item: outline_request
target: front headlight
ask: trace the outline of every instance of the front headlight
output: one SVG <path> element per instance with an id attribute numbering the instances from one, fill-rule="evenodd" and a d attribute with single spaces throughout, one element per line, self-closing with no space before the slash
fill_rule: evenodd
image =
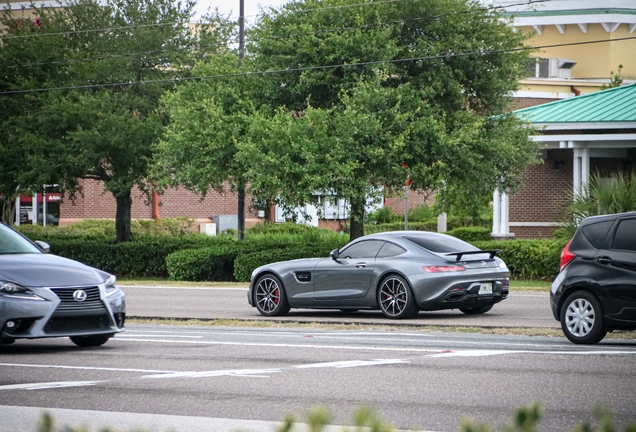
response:
<path id="1" fill-rule="evenodd" d="M 28 289 L 14 282 L 10 281 L 6 281 L 0 280 L 0 295 L 7 297 L 14 298 L 26 299 L 35 300 L 44 300 L 42 297 L 38 296 Z"/>
<path id="2" fill-rule="evenodd" d="M 116 285 L 116 276 L 112 275 L 106 280 L 105 285 L 105 289 L 106 297 L 110 296 L 118 292 L 120 290 L 119 289 Z"/>

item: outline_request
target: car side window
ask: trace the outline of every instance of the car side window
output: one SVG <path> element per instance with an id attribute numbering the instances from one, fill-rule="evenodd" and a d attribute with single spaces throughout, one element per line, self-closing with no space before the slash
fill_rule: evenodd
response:
<path id="1" fill-rule="evenodd" d="M 636 251 L 636 219 L 628 219 L 626 220 L 621 220 L 615 232 L 613 245 L 612 249 L 619 250 L 632 251 Z"/>
<path id="2" fill-rule="evenodd" d="M 585 237 L 589 241 L 591 245 L 597 249 L 602 249 L 606 248 L 607 242 L 604 242 L 608 232 L 613 224 L 613 221 L 607 221 L 588 225 L 583 227 L 582 231 Z"/>
<path id="3" fill-rule="evenodd" d="M 356 243 L 346 248 L 340 253 L 340 257 L 345 259 L 350 258 L 350 259 L 367 258 L 375 258 L 378 252 L 382 247 L 385 241 L 371 240 L 367 240 Z"/>
<path id="4" fill-rule="evenodd" d="M 400 246 L 386 241 L 375 258 L 387 258 L 397 256 L 402 254 L 406 252 L 406 250 Z"/>

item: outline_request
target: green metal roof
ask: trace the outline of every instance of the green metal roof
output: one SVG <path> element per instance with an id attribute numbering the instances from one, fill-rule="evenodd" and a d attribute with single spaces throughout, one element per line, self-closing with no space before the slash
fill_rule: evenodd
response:
<path id="1" fill-rule="evenodd" d="M 523 119 L 532 123 L 581 123 L 604 122 L 636 122 L 636 83 L 606 90 L 531 107 L 514 111 L 514 113 Z"/>

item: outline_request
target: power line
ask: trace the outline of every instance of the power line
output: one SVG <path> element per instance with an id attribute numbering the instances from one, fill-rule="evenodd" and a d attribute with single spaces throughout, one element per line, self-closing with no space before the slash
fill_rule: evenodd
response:
<path id="1" fill-rule="evenodd" d="M 506 49 L 494 50 L 481 50 L 463 53 L 457 53 L 418 57 L 384 60 L 331 65 L 292 68 L 264 71 L 260 71 L 193 77 L 143 81 L 139 82 L 124 82 L 50 88 L 8 91 L 0 92 L 0 95 L 20 94 L 53 91 L 58 91 L 92 89 L 112 87 L 154 84 L 165 83 L 178 83 L 211 79 L 232 78 L 250 76 L 259 76 L 307 71 L 318 70 L 325 70 L 346 67 L 351 67 L 419 61 L 454 58 L 472 56 L 484 56 L 490 54 L 494 54 L 569 46 L 586 45 L 600 43 L 604 43 L 636 39 L 636 36 L 606 40 L 599 40 L 557 44 L 538 46 L 530 46 Z"/>
<path id="2" fill-rule="evenodd" d="M 286 35 L 253 39 L 248 39 L 247 42 L 258 42 L 266 40 L 277 40 L 309 35 L 324 33 L 362 29 L 391 24 L 398 24 L 457 15 L 473 13 L 477 11 L 483 11 L 529 4 L 534 3 L 542 3 L 552 0 L 533 0 L 529 2 L 511 4 L 486 8 L 480 8 L 476 10 L 462 11 L 398 20 L 356 26 L 317 30 L 312 32 L 294 33 Z M 94 57 L 95 58 L 74 59 L 59 61 L 34 63 L 18 65 L 8 65 L 3 67 L 7 69 L 12 69 L 26 67 L 68 64 L 72 63 L 96 61 L 136 56 L 137 55 L 147 55 L 158 54 L 164 52 L 177 52 L 184 49 L 164 49 L 142 52 Z M 223 43 L 193 47 L 187 50 L 194 51 L 207 48 L 221 47 L 238 43 L 236 40 L 229 40 Z"/>
<path id="3" fill-rule="evenodd" d="M 0 39 L 7 40 L 54 36 L 62 35 L 79 34 L 95 32 L 105 32 L 125 30 L 140 28 L 147 28 L 164 26 L 181 25 L 188 24 L 181 22 L 169 22 L 165 23 L 144 24 L 97 29 L 71 30 L 63 32 L 39 33 L 24 35 L 4 36 L 0 36 Z M 437 15 L 430 16 L 427 18 L 434 18 L 471 13 L 478 11 L 484 11 L 509 8 L 508 7 L 529 5 L 537 3 L 545 3 L 553 0 L 530 0 L 525 2 L 505 5 L 480 8 L 472 10 L 453 12 Z M 407 0 L 386 0 L 377 2 L 361 3 L 350 5 L 330 6 L 322 8 L 307 9 L 302 11 L 297 11 L 298 13 L 316 11 L 366 6 L 372 6 L 390 3 L 395 3 Z M 423 17 L 419 19 L 425 19 L 428 17 Z M 194 24 L 203 24 L 199 22 Z"/>

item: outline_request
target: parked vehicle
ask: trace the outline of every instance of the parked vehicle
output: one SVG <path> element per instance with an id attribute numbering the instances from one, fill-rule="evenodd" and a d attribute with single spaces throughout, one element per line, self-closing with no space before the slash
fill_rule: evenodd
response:
<path id="1" fill-rule="evenodd" d="M 466 314 L 483 314 L 509 295 L 509 271 L 504 262 L 495 256 L 498 251 L 483 251 L 455 237 L 431 232 L 398 231 L 368 235 L 355 240 L 339 250 L 332 250 L 330 258 L 312 258 L 273 263 L 253 270 L 248 296 L 249 303 L 265 316 L 284 315 L 292 308 L 338 309 L 345 311 L 356 311 L 360 309 L 380 309 L 386 317 L 396 319 L 413 317 L 421 310 L 428 311 L 447 309 L 458 309 Z"/>
<path id="2" fill-rule="evenodd" d="M 608 332 L 615 330 L 636 330 L 636 212 L 589 217 L 583 220 L 574 235 L 561 254 L 560 272 L 552 285 L 550 298 L 552 311 L 556 320 L 560 321 L 565 336 L 575 344 L 595 344 L 602 340 Z"/>
<path id="3" fill-rule="evenodd" d="M 69 337 L 77 346 L 100 346 L 116 333 L 123 331 L 125 318 L 125 295 L 116 285 L 115 276 L 72 260 L 49 254 L 49 247 L 46 243 L 38 241 L 34 243 L 4 224 L 0 224 L 0 344 L 13 343 L 16 339 L 27 338 Z"/>

